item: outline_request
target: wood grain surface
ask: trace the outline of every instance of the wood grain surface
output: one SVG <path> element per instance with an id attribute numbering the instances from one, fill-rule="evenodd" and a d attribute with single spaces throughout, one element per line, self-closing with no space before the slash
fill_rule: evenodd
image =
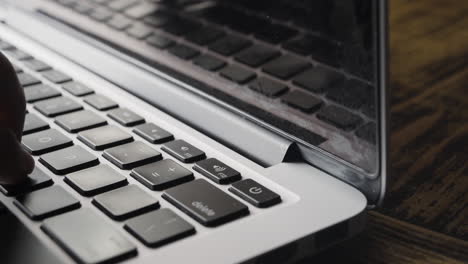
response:
<path id="1" fill-rule="evenodd" d="M 391 103 L 391 121 L 390 158 L 391 176 L 384 207 L 369 213 L 369 223 L 365 232 L 355 239 L 324 252 L 317 256 L 304 262 L 307 263 L 468 263 L 468 1 L 454 0 L 428 0 L 422 1 L 390 0 L 390 63 L 391 73 L 390 84 L 392 96 Z"/>

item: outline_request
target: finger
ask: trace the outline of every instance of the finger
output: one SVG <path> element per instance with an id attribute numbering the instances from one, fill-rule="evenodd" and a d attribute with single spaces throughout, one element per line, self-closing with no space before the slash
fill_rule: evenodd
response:
<path id="1" fill-rule="evenodd" d="M 33 171 L 34 167 L 34 160 L 29 153 L 26 152 L 22 147 L 15 134 L 10 130 L 4 128 L 0 128 L 0 159 L 2 162 L 0 168 L 0 183 L 5 184 L 14 184 L 19 183 L 25 180 L 27 175 Z"/>
<path id="2" fill-rule="evenodd" d="M 2 96 L 0 96 L 0 128 L 4 127 L 12 131 L 16 137 L 20 142 L 22 133 L 26 106 L 25 103 L 24 92 L 18 81 L 13 67 L 6 57 L 0 52 L 0 85 L 2 92 Z"/>

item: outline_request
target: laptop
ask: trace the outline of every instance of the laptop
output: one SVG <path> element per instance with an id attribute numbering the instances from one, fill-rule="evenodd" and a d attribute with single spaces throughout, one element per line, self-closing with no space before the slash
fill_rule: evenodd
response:
<path id="1" fill-rule="evenodd" d="M 149 0 L 23 0 L 0 2 L 0 50 L 13 62 L 28 103 L 22 145 L 36 158 L 36 167 L 24 185 L 0 185 L 1 263 L 251 263 L 293 263 L 352 237 L 364 229 L 366 210 L 380 205 L 384 196 L 387 174 L 386 1 L 360 0 L 347 1 Z"/>

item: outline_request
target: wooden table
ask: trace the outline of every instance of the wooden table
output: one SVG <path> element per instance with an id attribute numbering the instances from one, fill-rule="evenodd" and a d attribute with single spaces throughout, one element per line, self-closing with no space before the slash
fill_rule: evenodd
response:
<path id="1" fill-rule="evenodd" d="M 460 0 L 428 0 L 422 1 L 390 0 L 390 61 L 391 74 L 390 83 L 392 95 L 391 104 L 391 128 L 390 158 L 391 176 L 384 207 L 369 213 L 369 222 L 366 231 L 359 237 L 329 250 L 311 259 L 307 259 L 305 263 L 468 263 L 468 1 Z"/>

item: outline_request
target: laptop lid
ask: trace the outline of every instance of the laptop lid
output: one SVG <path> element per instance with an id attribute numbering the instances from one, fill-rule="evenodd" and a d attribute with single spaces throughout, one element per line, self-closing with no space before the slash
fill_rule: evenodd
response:
<path id="1" fill-rule="evenodd" d="M 236 109 L 240 115 L 296 143 L 296 149 L 307 162 L 356 187 L 366 195 L 370 206 L 378 204 L 383 198 L 386 176 L 386 0 L 366 0 L 278 1 L 256 0 L 197 0 L 157 1 L 135 0 L 116 11 L 129 18 L 151 7 L 151 11 L 136 22 L 154 26 L 156 31 L 168 36 L 176 43 L 183 43 L 195 49 L 197 54 L 184 59 L 188 63 L 171 69 L 171 63 L 163 66 L 169 69 L 166 73 L 173 75 L 208 95 L 209 100 L 214 98 Z M 121 1 L 103 1 L 103 8 L 116 10 L 112 3 Z M 172 47 L 165 49 L 165 53 L 174 52 Z M 61 4 L 75 1 L 55 1 Z M 187 50 L 175 50 L 182 55 Z"/>

